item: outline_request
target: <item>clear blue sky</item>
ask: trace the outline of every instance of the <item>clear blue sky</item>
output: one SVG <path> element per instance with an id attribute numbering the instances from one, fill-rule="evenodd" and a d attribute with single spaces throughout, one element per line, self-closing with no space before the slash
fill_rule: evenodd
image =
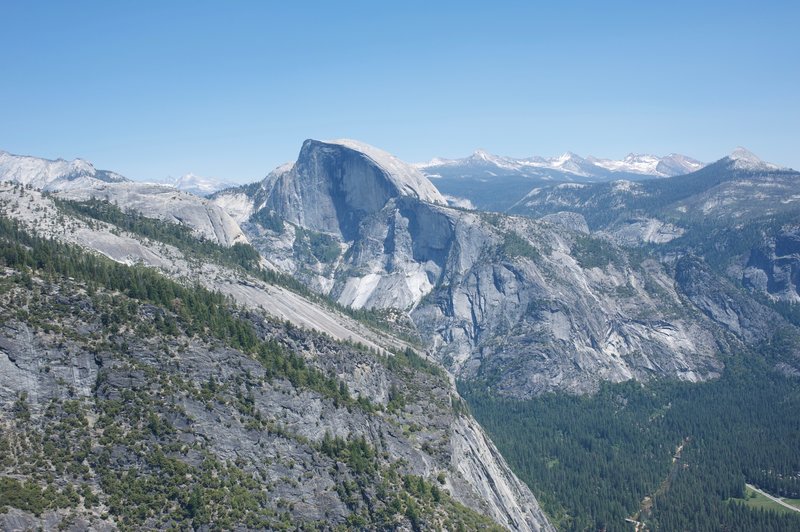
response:
<path id="1" fill-rule="evenodd" d="M 715 160 L 742 144 L 768 160 L 800 169 L 800 2 L 465 2 L 339 2 L 69 1 L 4 1 L 0 5 L 3 30 L 0 34 L 0 150 L 49 157 L 82 157 L 133 178 L 150 179 L 190 172 L 244 182 L 257 180 L 278 164 L 295 158 L 303 139 L 348 137 L 367 141 L 410 161 L 468 155 L 475 147 L 510 156 L 553 155 L 569 150 L 585 155 L 621 157 L 630 152 L 681 152 L 705 160 Z"/>

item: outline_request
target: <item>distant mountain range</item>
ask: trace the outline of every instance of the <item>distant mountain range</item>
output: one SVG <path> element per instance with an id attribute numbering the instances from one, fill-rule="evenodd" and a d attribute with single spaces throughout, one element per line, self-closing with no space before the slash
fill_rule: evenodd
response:
<path id="1" fill-rule="evenodd" d="M 39 189 L 51 191 L 90 187 L 102 183 L 115 183 L 132 181 L 116 172 L 96 169 L 92 163 L 79 158 L 69 161 L 62 159 L 52 160 L 30 156 L 13 154 L 0 150 L 0 179 L 16 181 Z M 162 180 L 157 180 L 155 184 L 169 186 L 198 196 L 205 197 L 217 191 L 234 186 L 237 184 L 219 179 L 199 176 L 189 173 L 177 178 L 168 177 Z"/>
<path id="2" fill-rule="evenodd" d="M 203 177 L 192 173 L 188 173 L 177 178 L 167 177 L 158 183 L 175 187 L 179 190 L 193 194 L 202 197 L 206 197 L 218 191 L 232 187 L 237 186 L 237 184 L 229 181 L 211 177 Z"/>
<path id="3" fill-rule="evenodd" d="M 517 175 L 544 178 L 549 177 L 558 179 L 569 176 L 583 180 L 604 180 L 615 174 L 630 174 L 646 176 L 668 177 L 693 172 L 705 165 L 701 162 L 681 154 L 671 154 L 662 157 L 646 154 L 630 154 L 621 160 L 602 159 L 591 156 L 584 158 L 571 152 L 567 152 L 557 157 L 548 158 L 537 156 L 526 158 L 515 158 L 494 155 L 478 149 L 471 156 L 460 159 L 446 159 L 436 158 L 428 162 L 413 165 L 429 177 L 492 177 L 500 175 Z"/>
<path id="4" fill-rule="evenodd" d="M 469 157 L 458 159 L 436 159 L 413 165 L 430 178 L 453 206 L 463 206 L 502 211 L 508 208 L 534 186 L 551 182 L 597 182 L 624 179 L 636 180 L 657 177 L 668 177 L 690 173 L 703 167 L 704 163 L 681 154 L 672 154 L 662 157 L 645 154 L 630 154 L 621 160 L 602 159 L 593 157 L 584 158 L 569 151 L 560 156 L 548 158 L 536 156 L 527 158 L 514 158 L 494 155 L 478 149 Z"/>
<path id="5" fill-rule="evenodd" d="M 510 208 L 508 212 L 536 217 L 563 211 L 577 212 L 585 217 L 591 229 L 604 228 L 625 222 L 632 217 L 655 217 L 688 223 L 708 222 L 712 219 L 724 219 L 730 221 L 776 214 L 797 208 L 800 198 L 797 193 L 798 175 L 796 171 L 763 161 L 747 149 L 739 147 L 729 155 L 690 174 L 663 179 L 653 179 L 636 181 L 623 179 L 597 183 L 551 183 L 535 187 L 522 199 Z"/>

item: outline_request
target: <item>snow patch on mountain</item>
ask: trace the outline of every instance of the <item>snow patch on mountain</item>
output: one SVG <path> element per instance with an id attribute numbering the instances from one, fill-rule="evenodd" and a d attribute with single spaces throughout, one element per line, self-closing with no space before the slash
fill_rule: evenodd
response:
<path id="1" fill-rule="evenodd" d="M 444 195 L 445 198 L 449 206 L 463 209 L 472 210 L 476 210 L 475 205 L 468 199 L 455 196 L 448 195 Z"/>
<path id="2" fill-rule="evenodd" d="M 741 146 L 735 149 L 727 158 L 732 161 L 734 168 L 742 170 L 759 171 L 764 171 L 779 170 L 784 169 L 779 166 L 771 163 L 766 162 L 761 159 L 752 152 Z"/>
<path id="3" fill-rule="evenodd" d="M 686 156 L 673 153 L 663 157 L 647 154 L 635 154 L 631 153 L 621 160 L 600 159 L 589 157 L 588 160 L 593 164 L 613 172 L 618 172 L 665 177 L 687 174 L 698 170 L 705 165 L 701 162 Z"/>
<path id="4" fill-rule="evenodd" d="M 417 163 L 413 166 L 430 177 L 441 176 L 441 169 L 456 170 L 463 169 L 464 175 L 474 176 L 476 172 L 486 175 L 493 175 L 493 169 L 500 173 L 540 177 L 547 176 L 546 171 L 553 171 L 576 177 L 591 179 L 608 179 L 619 173 L 635 174 L 646 176 L 667 177 L 690 173 L 703 167 L 704 163 L 683 155 L 673 153 L 663 157 L 646 154 L 630 154 L 621 160 L 603 159 L 590 156 L 585 158 L 568 151 L 557 157 L 546 157 L 536 156 L 525 158 L 516 158 L 494 155 L 482 150 L 476 150 L 471 156 L 460 159 L 451 159 L 435 158 L 427 162 Z"/>
<path id="5" fill-rule="evenodd" d="M 203 177 L 192 173 L 188 173 L 180 177 L 176 178 L 168 177 L 161 183 L 173 186 L 179 190 L 193 194 L 202 197 L 206 197 L 214 193 L 224 189 L 236 186 L 234 183 L 211 177 Z"/>

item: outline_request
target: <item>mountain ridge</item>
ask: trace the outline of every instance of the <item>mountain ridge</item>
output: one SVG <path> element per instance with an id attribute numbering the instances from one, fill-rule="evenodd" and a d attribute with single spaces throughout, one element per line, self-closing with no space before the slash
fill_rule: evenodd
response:
<path id="1" fill-rule="evenodd" d="M 181 191 L 193 194 L 202 197 L 207 197 L 221 190 L 237 186 L 237 183 L 230 182 L 225 180 L 211 177 L 205 177 L 189 172 L 176 178 L 168 177 L 155 182 L 155 184 L 162 184 L 172 186 Z"/>
<path id="2" fill-rule="evenodd" d="M 534 156 L 519 158 L 494 155 L 479 149 L 466 158 L 456 159 L 435 158 L 426 162 L 414 163 L 414 166 L 432 177 L 439 176 L 437 171 L 446 168 L 459 168 L 468 169 L 482 165 L 496 167 L 498 173 L 511 172 L 532 177 L 540 177 L 550 170 L 571 174 L 575 178 L 605 179 L 616 173 L 638 174 L 649 176 L 665 177 L 689 173 L 702 167 L 703 163 L 684 155 L 672 153 L 662 157 L 646 154 L 631 154 L 620 160 L 605 159 L 589 156 L 585 158 L 568 151 L 559 156 L 551 157 Z M 475 171 L 483 171 L 488 176 L 489 169 L 476 167 Z"/>
<path id="3" fill-rule="evenodd" d="M 557 183 L 586 183 L 611 181 L 616 179 L 641 180 L 684 174 L 702 167 L 703 163 L 679 154 L 671 154 L 664 157 L 630 154 L 622 160 L 616 161 L 591 157 L 583 158 L 571 152 L 566 152 L 560 156 L 547 158 L 543 157 L 514 158 L 497 156 L 479 150 L 464 159 L 435 159 L 427 163 L 418 163 L 414 165 L 428 176 L 448 199 L 451 205 L 472 207 L 482 210 L 504 212 L 513 206 L 534 187 Z"/>
<path id="4" fill-rule="evenodd" d="M 0 179 L 16 181 L 45 190 L 56 190 L 68 188 L 78 188 L 90 186 L 94 183 L 118 183 L 131 181 L 122 175 L 106 170 L 98 170 L 88 161 L 78 158 L 68 161 L 64 159 L 46 159 L 24 155 L 16 155 L 0 150 Z"/>

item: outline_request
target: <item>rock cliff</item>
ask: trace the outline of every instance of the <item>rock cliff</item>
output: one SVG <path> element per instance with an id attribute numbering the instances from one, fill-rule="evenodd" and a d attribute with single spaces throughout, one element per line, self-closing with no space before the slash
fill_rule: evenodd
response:
<path id="1" fill-rule="evenodd" d="M 500 393 L 522 397 L 557 389 L 580 393 L 594 391 L 601 381 L 664 378 L 698 381 L 718 376 L 722 368 L 718 355 L 733 347 L 718 314 L 709 314 L 683 291 L 669 262 L 628 249 L 645 244 L 666 244 L 682 237 L 686 231 L 678 224 L 641 216 L 593 235 L 581 212 L 553 214 L 541 220 L 449 208 L 435 197 L 419 193 L 406 194 L 390 184 L 405 181 L 406 167 L 381 164 L 360 145 L 306 141 L 297 162 L 272 172 L 262 183 L 222 192 L 212 200 L 238 216 L 249 239 L 276 268 L 292 274 L 314 289 L 354 308 L 397 309 L 407 312 L 432 353 L 460 378 L 483 379 Z M 616 196 L 635 197 L 650 184 L 618 182 L 603 185 Z M 704 169 L 707 188 L 718 182 L 721 164 Z M 350 189 L 356 181 L 364 197 L 359 199 L 360 208 L 353 206 Z M 738 334 L 735 341 L 751 341 L 753 336 Z M 585 209 L 603 198 L 591 196 Z M 758 316 L 759 304 L 748 308 Z"/>

